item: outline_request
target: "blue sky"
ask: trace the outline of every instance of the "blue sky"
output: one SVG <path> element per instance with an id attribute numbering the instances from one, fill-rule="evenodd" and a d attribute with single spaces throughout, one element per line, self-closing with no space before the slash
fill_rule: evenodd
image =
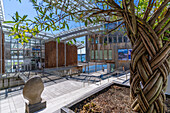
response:
<path id="1" fill-rule="evenodd" d="M 33 17 L 37 15 L 36 14 L 35 10 L 34 10 L 31 2 L 28 1 L 30 0 L 22 0 L 22 1 L 20 4 L 18 0 L 3 0 L 4 8 L 5 18 L 6 22 L 8 20 L 12 20 L 11 15 L 12 17 L 17 10 L 19 14 L 19 15 L 23 16 L 24 15 L 28 15 L 28 18 L 33 19 L 35 18 Z M 81 23 L 70 22 L 69 25 L 70 29 L 75 28 L 81 26 L 85 26 L 83 25 L 85 24 Z M 83 36 L 82 38 L 78 38 L 77 41 L 81 41 L 86 39 Z M 85 49 L 82 49 L 82 53 L 85 53 Z M 77 52 L 80 53 L 80 51 Z"/>

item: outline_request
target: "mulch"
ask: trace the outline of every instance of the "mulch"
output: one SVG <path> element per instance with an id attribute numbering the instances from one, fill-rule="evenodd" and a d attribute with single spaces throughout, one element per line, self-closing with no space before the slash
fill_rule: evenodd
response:
<path id="1" fill-rule="evenodd" d="M 130 95 L 130 90 L 129 88 L 115 85 L 113 85 L 109 87 L 88 98 L 77 104 L 71 107 L 72 110 L 76 113 L 132 113 L 131 108 L 131 103 L 129 95 Z M 167 113 L 170 113 L 170 98 L 167 98 L 166 102 L 167 108 Z"/>

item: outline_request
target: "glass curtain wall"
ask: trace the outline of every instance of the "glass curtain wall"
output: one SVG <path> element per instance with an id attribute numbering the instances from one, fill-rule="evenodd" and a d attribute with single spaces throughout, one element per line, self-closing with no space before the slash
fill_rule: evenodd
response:
<path id="1" fill-rule="evenodd" d="M 32 70 L 37 69 L 38 63 L 39 62 L 43 63 L 44 62 L 45 54 L 45 42 L 44 40 L 34 39 L 30 39 L 29 42 L 22 45 L 22 44 L 18 42 L 18 39 L 13 39 L 13 36 L 8 36 L 8 34 L 5 34 L 5 43 L 4 41 L 5 47 L 5 72 L 16 72 L 18 68 L 19 67 L 20 67 L 20 71 Z"/>

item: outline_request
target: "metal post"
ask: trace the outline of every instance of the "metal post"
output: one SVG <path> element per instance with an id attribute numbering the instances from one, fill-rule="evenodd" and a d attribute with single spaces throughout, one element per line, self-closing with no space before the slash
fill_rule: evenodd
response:
<path id="1" fill-rule="evenodd" d="M 42 40 L 40 40 L 40 49 L 41 53 L 40 54 L 40 58 L 41 68 L 42 70 Z"/>
<path id="2" fill-rule="evenodd" d="M 86 72 L 86 64 L 85 66 L 85 74 Z"/>
<path id="3" fill-rule="evenodd" d="M 1 60 L 0 58 L 1 64 L 1 71 L 0 75 L 1 73 L 0 78 L 2 77 L 2 33 L 3 33 L 2 30 L 2 26 L 1 19 L 0 17 L 0 21 L 1 31 L 1 37 L 0 35 L 1 40 L 0 38 L 1 42 L 0 45 L 1 43 L 1 54 L 0 52 L 1 56 Z"/>
<path id="4" fill-rule="evenodd" d="M 102 59 L 100 57 L 100 39 L 98 35 L 98 45 L 97 43 L 98 47 L 97 45 L 98 49 L 98 60 Z"/>
<path id="5" fill-rule="evenodd" d="M 81 61 L 82 63 L 82 53 L 80 48 L 80 53 Z"/>
<path id="6" fill-rule="evenodd" d="M 89 61 L 88 63 L 88 75 L 89 73 Z"/>

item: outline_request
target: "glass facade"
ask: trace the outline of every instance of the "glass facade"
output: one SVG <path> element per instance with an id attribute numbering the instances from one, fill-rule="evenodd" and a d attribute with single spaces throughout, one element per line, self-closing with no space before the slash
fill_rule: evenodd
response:
<path id="1" fill-rule="evenodd" d="M 37 69 L 38 62 L 44 63 L 45 53 L 45 42 L 44 40 L 34 39 L 30 39 L 29 42 L 22 45 L 22 44 L 18 42 L 20 40 L 16 39 L 13 39 L 13 36 L 8 36 L 8 34 L 5 34 L 5 43 L 4 41 L 5 47 L 5 72 L 15 72 L 19 66 L 21 71 L 32 70 Z"/>
<path id="2" fill-rule="evenodd" d="M 112 60 L 112 50 L 109 50 L 109 60 Z"/>
<path id="3" fill-rule="evenodd" d="M 127 37 L 124 36 L 123 38 L 124 42 L 128 42 L 128 41 Z"/>
<path id="4" fill-rule="evenodd" d="M 96 51 L 92 50 L 91 53 L 91 59 L 94 60 L 94 59 L 97 60 L 113 60 L 113 50 L 111 48 L 111 44 L 114 43 L 128 43 L 129 41 L 128 37 L 126 36 L 121 35 L 121 34 L 116 33 L 114 34 L 110 34 L 106 36 L 107 35 L 102 36 L 100 35 L 98 39 L 98 37 L 96 34 L 95 37 L 92 38 L 92 43 L 91 41 L 92 46 L 103 47 L 99 44 L 102 44 L 104 46 L 104 50 L 104 51 L 100 49 L 103 49 L 103 48 L 99 48 L 99 50 L 94 50 Z M 128 60 L 125 58 L 123 57 L 127 54 L 123 54 L 119 49 L 119 60 Z M 128 56 L 129 58 L 130 60 L 130 55 Z M 115 45 L 118 46 L 120 45 Z M 97 40 L 99 39 L 99 41 Z M 104 41 L 104 45 L 103 43 Z"/>
<path id="5" fill-rule="evenodd" d="M 100 56 L 100 60 L 104 59 L 103 58 L 103 53 L 102 55 L 103 51 L 101 50 L 99 50 Z"/>
<path id="6" fill-rule="evenodd" d="M 119 36 L 118 38 L 118 42 L 121 43 L 122 43 L 122 36 Z"/>
<path id="7" fill-rule="evenodd" d="M 104 50 L 104 60 L 107 60 L 107 50 Z"/>
<path id="8" fill-rule="evenodd" d="M 115 36 L 112 38 L 114 39 L 114 43 L 117 43 L 117 37 Z"/>
<path id="9" fill-rule="evenodd" d="M 91 59 L 94 59 L 94 50 L 92 50 L 91 53 Z"/>
<path id="10" fill-rule="evenodd" d="M 99 59 L 98 56 L 98 50 L 95 50 L 95 59 L 98 60 Z"/>

